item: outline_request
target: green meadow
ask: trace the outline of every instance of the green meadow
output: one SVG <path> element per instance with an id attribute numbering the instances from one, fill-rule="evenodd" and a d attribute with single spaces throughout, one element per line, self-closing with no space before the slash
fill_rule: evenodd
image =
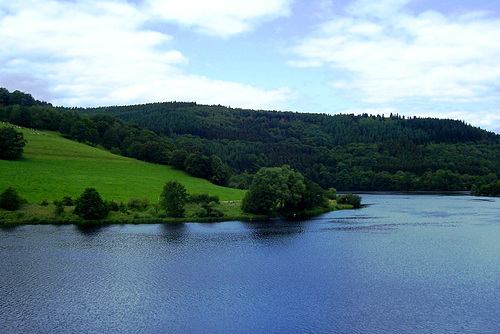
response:
<path id="1" fill-rule="evenodd" d="M 0 160 L 0 192 L 12 185 L 29 202 L 53 201 L 67 195 L 76 198 L 88 187 L 94 187 L 105 200 L 113 200 L 123 202 L 129 201 L 131 198 L 148 199 L 152 202 L 157 202 L 163 186 L 167 181 L 176 180 L 182 183 L 190 194 L 199 194 L 206 193 L 219 196 L 221 201 L 230 201 L 241 200 L 246 192 L 241 190 L 226 188 L 214 185 L 206 180 L 193 177 L 184 172 L 169 166 L 152 164 L 116 155 L 100 149 L 82 144 L 63 138 L 60 134 L 55 132 L 24 129 L 15 129 L 23 132 L 27 143 L 24 149 L 24 156 L 22 160 L 16 161 Z"/>

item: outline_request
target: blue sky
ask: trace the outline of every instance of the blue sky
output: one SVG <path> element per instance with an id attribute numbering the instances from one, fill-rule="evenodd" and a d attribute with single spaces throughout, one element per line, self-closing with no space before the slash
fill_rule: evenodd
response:
<path id="1" fill-rule="evenodd" d="M 245 108 L 327 113 L 384 114 L 397 113 L 401 115 L 459 119 L 489 130 L 500 132 L 500 2 L 485 0 L 470 1 L 390 0 L 373 1 L 363 0 L 255 0 L 249 1 L 227 0 L 128 0 L 59 0 L 0 0 L 0 86 L 30 92 L 35 98 L 66 106 L 118 105 L 178 100 Z"/>

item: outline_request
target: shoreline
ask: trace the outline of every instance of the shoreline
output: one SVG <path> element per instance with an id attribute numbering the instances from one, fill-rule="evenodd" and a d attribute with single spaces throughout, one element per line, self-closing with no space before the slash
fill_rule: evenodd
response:
<path id="1" fill-rule="evenodd" d="M 273 219 L 280 219 L 299 220 L 323 214 L 334 211 L 354 209 L 352 205 L 335 203 L 326 208 L 320 208 L 312 210 L 294 213 L 287 215 L 253 215 L 249 214 L 237 215 L 231 215 L 220 217 L 194 217 L 192 216 L 180 218 L 164 217 L 142 217 L 136 216 L 137 212 L 132 213 L 126 217 L 110 217 L 100 220 L 85 220 L 76 216 L 69 212 L 65 212 L 66 217 L 58 217 L 43 215 L 23 217 L 24 213 L 23 208 L 17 211 L 10 211 L 0 210 L 0 228 L 30 225 L 66 225 L 89 226 L 123 225 L 128 224 L 136 225 L 145 224 L 168 224 L 172 225 L 190 223 L 214 223 L 232 221 L 241 221 L 245 222 L 258 221 L 267 221 Z M 41 206 L 37 204 L 27 204 L 24 208 L 36 206 Z M 6 215 L 12 217 L 5 217 Z"/>

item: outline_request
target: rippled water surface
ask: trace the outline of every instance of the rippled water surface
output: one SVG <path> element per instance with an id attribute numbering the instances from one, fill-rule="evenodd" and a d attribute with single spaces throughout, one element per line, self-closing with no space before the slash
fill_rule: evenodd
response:
<path id="1" fill-rule="evenodd" d="M 500 200 L 460 196 L 394 195 L 363 195 L 363 202 L 371 205 L 359 210 L 334 212 L 305 221 L 233 222 L 212 224 L 154 225 L 131 225 L 84 229 L 73 226 L 25 226 L 0 230 L 0 332 L 5 333 L 150 333 L 154 332 L 327 333 L 500 333 Z"/>

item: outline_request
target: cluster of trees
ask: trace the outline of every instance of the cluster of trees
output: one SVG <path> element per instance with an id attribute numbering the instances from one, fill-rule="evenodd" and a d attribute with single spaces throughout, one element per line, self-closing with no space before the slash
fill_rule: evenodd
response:
<path id="1" fill-rule="evenodd" d="M 498 180 L 491 183 L 479 186 L 474 185 L 471 190 L 471 195 L 480 196 L 494 196 L 499 197 L 500 195 L 500 180 Z"/>
<path id="2" fill-rule="evenodd" d="M 254 214 L 288 214 L 328 206 L 328 201 L 325 195 L 325 191 L 315 183 L 307 179 L 301 174 L 291 169 L 288 165 L 280 167 L 261 168 L 256 174 L 251 185 L 242 202 L 242 211 Z"/>

